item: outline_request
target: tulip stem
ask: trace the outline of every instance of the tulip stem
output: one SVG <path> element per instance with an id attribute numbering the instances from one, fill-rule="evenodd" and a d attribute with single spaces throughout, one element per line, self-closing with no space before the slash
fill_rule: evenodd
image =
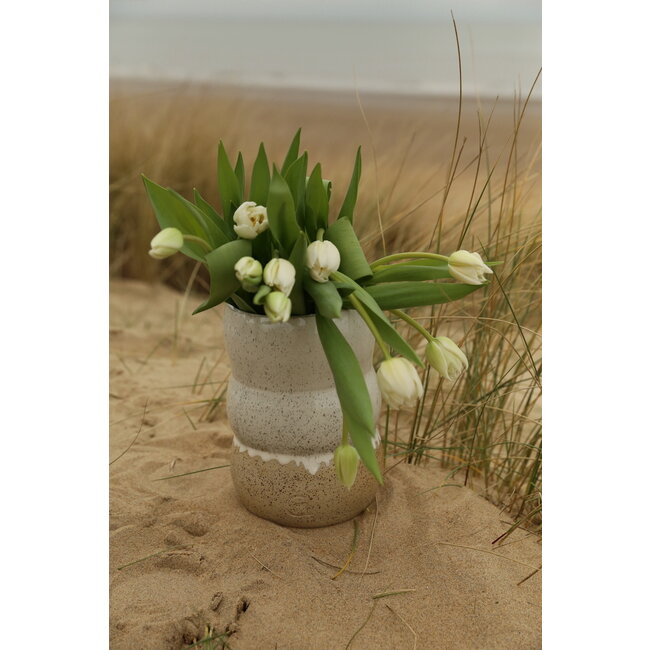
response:
<path id="1" fill-rule="evenodd" d="M 205 240 L 200 237 L 192 235 L 183 234 L 184 241 L 188 241 L 197 243 L 203 247 L 207 252 L 211 252 L 213 249 Z"/>
<path id="2" fill-rule="evenodd" d="M 386 360 L 390 359 L 391 356 L 389 348 L 381 336 L 376 326 L 359 299 L 353 291 L 348 297 L 350 301 L 361 317 L 365 322 L 367 326 L 375 338 Z"/>
<path id="3" fill-rule="evenodd" d="M 321 228 L 319 229 L 318 229 L 316 238 L 317 240 L 322 242 L 324 237 L 324 232 L 326 231 L 322 228 Z"/>
<path id="4" fill-rule="evenodd" d="M 438 260 L 448 262 L 449 258 L 450 257 L 434 253 L 416 252 L 405 252 L 390 255 L 376 260 L 370 264 L 371 269 L 375 270 L 378 266 L 394 261 L 405 259 L 425 259 Z"/>
<path id="5" fill-rule="evenodd" d="M 344 446 L 348 444 L 348 426 L 347 419 L 345 415 L 343 415 L 343 420 L 342 441 L 342 445 L 345 445 Z"/>
<path id="6" fill-rule="evenodd" d="M 414 319 L 404 312 L 395 308 L 394 310 L 389 310 L 390 312 L 401 319 L 415 329 L 420 333 L 429 341 L 433 341 L 435 337 L 432 336 L 430 332 Z"/>

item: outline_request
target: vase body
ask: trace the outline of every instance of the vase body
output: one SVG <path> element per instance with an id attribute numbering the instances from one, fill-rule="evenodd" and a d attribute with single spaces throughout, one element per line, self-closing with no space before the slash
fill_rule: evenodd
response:
<path id="1" fill-rule="evenodd" d="M 272 323 L 267 317 L 243 312 L 226 304 L 224 315 L 224 336 L 232 370 L 228 386 L 227 407 L 229 422 L 234 434 L 231 465 L 231 473 L 238 497 L 246 508 L 257 515 L 284 525 L 299 527 L 326 526 L 352 518 L 365 509 L 374 498 L 378 485 L 361 461 L 355 485 L 349 490 L 337 481 L 332 454 L 341 441 L 342 415 L 333 377 L 319 339 L 314 316 L 295 316 L 285 323 Z M 376 422 L 381 406 L 381 399 L 373 366 L 374 338 L 356 312 L 345 310 L 335 322 L 357 356 L 367 384 Z M 379 454 L 379 436 L 375 435 L 375 448 Z"/>

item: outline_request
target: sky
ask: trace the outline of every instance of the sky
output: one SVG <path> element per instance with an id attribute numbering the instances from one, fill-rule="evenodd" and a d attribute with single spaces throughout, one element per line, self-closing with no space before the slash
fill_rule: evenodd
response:
<path id="1" fill-rule="evenodd" d="M 217 15 L 235 17 L 316 18 L 360 18 L 368 20 L 415 20 L 419 19 L 446 20 L 452 10 L 457 19 L 478 21 L 519 22 L 541 22 L 541 0 L 326 0 L 205 0 L 110 0 L 110 10 L 112 15 Z"/>

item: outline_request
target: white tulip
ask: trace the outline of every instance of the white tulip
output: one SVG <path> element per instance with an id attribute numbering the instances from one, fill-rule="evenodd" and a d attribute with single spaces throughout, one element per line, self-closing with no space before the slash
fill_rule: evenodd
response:
<path id="1" fill-rule="evenodd" d="M 275 291 L 268 294 L 265 299 L 264 306 L 265 313 L 272 322 L 286 322 L 289 320 L 291 313 L 291 301 L 283 292 Z"/>
<path id="2" fill-rule="evenodd" d="M 246 256 L 239 259 L 234 268 L 236 277 L 246 291 L 253 293 L 257 291 L 262 280 L 263 270 L 260 262 L 249 256 Z"/>
<path id="3" fill-rule="evenodd" d="M 446 337 L 438 337 L 427 344 L 425 352 L 428 361 L 432 367 L 444 378 L 453 381 L 468 368 L 468 361 L 466 356 L 460 348 L 450 339 Z"/>
<path id="4" fill-rule="evenodd" d="M 151 241 L 149 255 L 156 259 L 163 259 L 172 255 L 179 251 L 183 245 L 184 241 L 183 235 L 180 230 L 172 227 L 168 227 L 160 231 Z"/>
<path id="5" fill-rule="evenodd" d="M 245 239 L 254 239 L 259 234 L 267 230 L 269 226 L 266 207 L 262 206 L 258 206 L 255 202 L 248 201 L 241 204 L 234 213 L 233 218 L 235 231 L 238 236 Z"/>
<path id="6" fill-rule="evenodd" d="M 265 265 L 263 276 L 265 284 L 282 292 L 288 296 L 291 292 L 295 283 L 296 271 L 292 263 L 287 260 L 280 258 L 274 258 Z"/>
<path id="7" fill-rule="evenodd" d="M 356 449 L 348 444 L 337 446 L 334 455 L 334 462 L 336 474 L 338 479 L 346 488 L 350 489 L 355 482 L 358 470 L 360 457 Z"/>
<path id="8" fill-rule="evenodd" d="M 341 261 L 340 254 L 336 246 L 331 241 L 314 241 L 307 247 L 306 254 L 306 261 L 311 277 L 316 281 L 322 283 L 327 282 L 331 273 L 338 270 Z"/>
<path id="9" fill-rule="evenodd" d="M 388 405 L 394 408 L 400 408 L 404 406 L 413 406 L 423 395 L 423 385 L 415 367 L 408 360 L 401 357 L 393 357 L 382 362 L 377 372 L 377 377 L 380 390 Z"/>
<path id="10" fill-rule="evenodd" d="M 449 256 L 448 265 L 450 275 L 455 279 L 462 283 L 474 285 L 480 285 L 486 282 L 485 273 L 493 274 L 493 272 L 483 261 L 479 253 L 471 253 L 464 250 L 460 250 L 453 253 Z"/>

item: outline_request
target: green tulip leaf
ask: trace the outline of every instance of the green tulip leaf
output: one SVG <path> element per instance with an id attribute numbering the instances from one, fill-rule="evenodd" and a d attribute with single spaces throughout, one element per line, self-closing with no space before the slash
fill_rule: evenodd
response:
<path id="1" fill-rule="evenodd" d="M 250 196 L 250 200 L 257 204 L 266 206 L 269 190 L 270 174 L 268 161 L 263 142 L 261 143 L 259 149 L 257 157 L 254 164 L 251 180 Z"/>
<path id="2" fill-rule="evenodd" d="M 340 270 L 349 277 L 355 280 L 370 278 L 373 274 L 364 254 L 351 222 L 347 217 L 343 217 L 334 222 L 327 230 L 325 234 L 325 238 L 333 243 L 337 248 L 340 254 L 341 260 Z"/>
<path id="3" fill-rule="evenodd" d="M 296 210 L 296 220 L 300 227 L 304 226 L 305 200 L 305 188 L 308 159 L 308 154 L 306 152 L 291 164 L 287 171 L 283 175 L 291 192 Z"/>
<path id="4" fill-rule="evenodd" d="M 236 293 L 231 294 L 230 298 L 240 310 L 244 311 L 248 313 L 257 313 L 249 304 L 244 298 L 240 296 Z"/>
<path id="5" fill-rule="evenodd" d="M 158 185 L 143 175 L 143 181 L 157 220 L 161 230 L 170 227 L 176 228 L 184 234 L 200 237 L 206 241 L 210 239 L 207 231 L 204 226 L 205 218 L 197 219 L 195 214 L 169 190 Z M 185 242 L 180 250 L 184 254 L 197 261 L 204 261 L 206 252 L 202 246 L 195 242 Z"/>
<path id="6" fill-rule="evenodd" d="M 314 168 L 307 182 L 305 200 L 305 229 L 311 240 L 315 240 L 318 229 L 321 228 L 326 229 L 328 224 L 329 200 L 326 188 L 322 180 L 320 162 Z"/>
<path id="7" fill-rule="evenodd" d="M 347 192 L 339 213 L 338 220 L 347 217 L 353 224 L 353 214 L 357 199 L 358 187 L 361 175 L 361 147 L 359 147 L 357 151 L 356 157 L 351 179 L 348 188 Z"/>
<path id="8" fill-rule="evenodd" d="M 293 265 L 296 271 L 296 277 L 294 286 L 289 297 L 292 304 L 292 313 L 301 315 L 306 313 L 305 299 L 303 289 L 303 275 L 302 271 L 305 266 L 307 244 L 305 234 L 301 231 L 288 259 Z"/>
<path id="9" fill-rule="evenodd" d="M 358 361 L 350 345 L 332 320 L 316 314 L 316 324 L 321 343 L 331 369 L 344 418 L 347 423 L 352 441 L 362 461 L 381 485 L 383 481 L 372 442 L 375 434 L 375 423 L 372 405 L 365 380 Z"/>
<path id="10" fill-rule="evenodd" d="M 245 194 L 245 171 L 243 157 L 239 151 L 234 170 L 235 175 L 237 178 L 241 192 L 242 202 Z"/>
<path id="11" fill-rule="evenodd" d="M 200 194 L 195 187 L 193 191 L 194 195 L 194 201 L 197 207 L 227 236 L 228 240 L 232 240 L 235 236 L 234 231 L 228 227 L 226 223 L 213 206 L 206 201 Z"/>
<path id="12" fill-rule="evenodd" d="M 471 285 L 455 283 L 395 282 L 366 287 L 368 294 L 372 296 L 380 307 L 384 310 L 399 309 L 445 303 L 457 300 L 485 286 L 486 285 Z"/>
<path id="13" fill-rule="evenodd" d="M 306 269 L 304 273 L 303 283 L 305 291 L 311 296 L 316 305 L 317 313 L 326 318 L 337 318 L 341 316 L 342 300 L 341 296 L 332 282 L 321 283 L 313 280 Z"/>
<path id="14" fill-rule="evenodd" d="M 297 160 L 299 152 L 300 144 L 301 132 L 301 128 L 299 128 L 294 136 L 281 168 L 281 174 L 284 176 L 287 171 L 292 164 Z"/>
<path id="15" fill-rule="evenodd" d="M 206 234 L 205 240 L 214 248 L 217 248 L 231 240 L 231 237 L 226 234 L 221 230 L 217 226 L 203 211 L 191 202 L 173 190 L 169 189 L 172 198 L 181 203 L 191 217 L 199 223 Z"/>
<path id="16" fill-rule="evenodd" d="M 422 265 L 415 263 L 401 264 L 396 264 L 375 270 L 373 276 L 367 284 L 377 284 L 385 282 L 414 281 L 426 281 L 453 277 L 449 274 L 447 262 L 440 262 L 439 265 Z"/>
<path id="17" fill-rule="evenodd" d="M 343 285 L 353 289 L 353 293 L 362 303 L 373 322 L 378 330 L 380 335 L 391 348 L 420 367 L 425 367 L 417 354 L 410 345 L 398 332 L 372 296 L 365 289 L 349 278 L 338 272 L 336 275 Z"/>
<path id="18" fill-rule="evenodd" d="M 274 166 L 270 184 L 267 208 L 267 214 L 271 231 L 280 246 L 282 256 L 286 258 L 288 254 L 292 249 L 300 233 L 300 229 L 296 220 L 295 208 L 291 192 L 285 180 Z"/>
<path id="19" fill-rule="evenodd" d="M 210 293 L 208 299 L 193 312 L 195 314 L 215 306 L 230 297 L 241 286 L 235 275 L 234 267 L 239 258 L 251 255 L 251 241 L 243 239 L 238 239 L 229 242 L 217 249 L 212 251 L 205 256 L 205 261 L 207 265 L 210 277 Z"/>
<path id="20" fill-rule="evenodd" d="M 217 178 L 223 213 L 227 224 L 232 228 L 232 219 L 234 211 L 243 201 L 243 195 L 242 188 L 235 172 L 230 164 L 228 157 L 222 142 L 219 142 L 218 155 Z"/>

